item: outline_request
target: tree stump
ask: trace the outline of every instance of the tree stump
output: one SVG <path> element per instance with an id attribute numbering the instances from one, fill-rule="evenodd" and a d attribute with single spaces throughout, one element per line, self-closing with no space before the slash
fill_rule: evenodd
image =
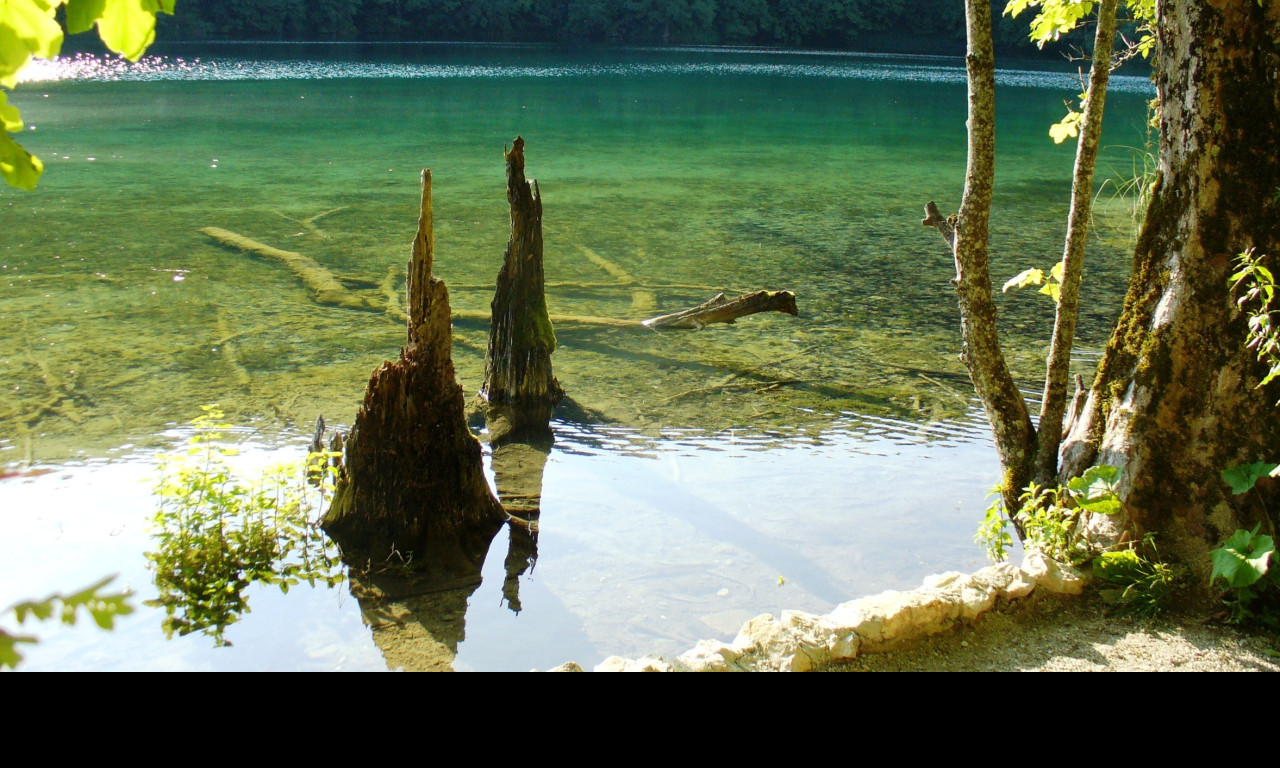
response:
<path id="1" fill-rule="evenodd" d="M 564 393 L 552 372 L 551 356 L 556 346 L 555 335 L 548 313 L 544 291 L 542 204 L 537 182 L 525 178 L 524 140 L 518 136 L 509 151 L 505 152 L 511 233 L 491 306 L 492 313 L 484 383 L 479 392 L 478 403 L 486 415 L 492 440 L 498 440 L 528 425 L 545 431 L 553 407 L 563 398 Z"/>
<path id="2" fill-rule="evenodd" d="M 469 431 L 464 414 L 464 398 L 451 361 L 451 333 L 449 299 L 445 283 L 431 274 L 433 251 L 430 171 L 422 171 L 421 215 L 408 269 L 408 340 L 397 361 L 385 363 L 373 373 L 346 445 L 346 456 L 332 505 L 322 525 L 347 552 L 349 547 L 376 552 L 427 550 L 429 540 L 491 528 L 490 536 L 507 516 L 489 489 L 483 471 L 480 445 Z"/>

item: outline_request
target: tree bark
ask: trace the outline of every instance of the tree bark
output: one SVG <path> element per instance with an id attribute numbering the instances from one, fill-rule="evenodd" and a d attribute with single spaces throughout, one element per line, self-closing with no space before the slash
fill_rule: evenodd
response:
<path id="1" fill-rule="evenodd" d="M 1080 128 L 1073 178 L 1072 194 L 1064 252 L 1060 292 L 1056 308 L 1055 323 L 1046 366 L 1046 374 L 1038 429 L 1035 479 L 1042 484 L 1051 484 L 1057 479 L 1060 447 L 1063 433 L 1070 373 L 1070 358 L 1078 316 L 1079 296 L 1094 189 L 1093 180 L 1101 133 L 1115 35 L 1118 0 L 1101 0 L 1097 12 L 1097 24 L 1089 86 Z"/>
<path id="2" fill-rule="evenodd" d="M 984 0 L 966 0 L 968 93 L 968 159 L 963 196 L 953 235 L 963 344 L 961 355 L 993 429 L 997 450 L 1005 472 L 1001 486 L 1005 506 L 1011 515 L 1018 509 L 1018 496 L 1031 479 L 1035 448 L 1035 433 L 1026 404 L 1010 373 L 1000 346 L 989 269 L 988 237 L 995 154 L 994 109 L 994 59 L 991 31 L 990 4 Z M 939 230 L 945 238 L 948 233 L 940 226 Z"/>
<path id="3" fill-rule="evenodd" d="M 420 219 L 408 269 L 408 304 L 407 343 L 396 362 L 387 362 L 373 373 L 347 443 L 344 467 L 337 484 L 334 501 L 322 524 L 347 553 L 351 548 L 382 553 L 394 549 L 404 553 L 427 548 L 435 539 L 452 538 L 487 527 L 490 536 L 507 516 L 492 494 L 483 473 L 480 446 L 468 429 L 464 413 L 464 399 L 451 361 L 451 326 L 447 287 L 431 274 L 433 255 L 430 171 L 423 171 Z"/>
<path id="4" fill-rule="evenodd" d="M 547 311 L 544 288 L 542 205 L 537 182 L 525 178 L 524 140 L 518 136 L 506 154 L 507 194 L 510 206 L 511 234 L 491 306 L 492 312 L 485 378 L 478 395 L 488 411 L 498 407 L 512 424 L 539 423 L 545 428 L 552 408 L 565 396 L 552 371 L 551 356 L 556 346 L 555 334 Z"/>
<path id="5" fill-rule="evenodd" d="M 1250 247 L 1269 256 L 1268 265 L 1276 269 L 1280 247 L 1280 3 L 1251 0 L 1164 0 L 1159 7 L 1155 77 L 1161 106 L 1159 174 L 1139 240 L 1124 308 L 1080 417 L 1064 442 L 1063 475 L 1076 474 L 1095 462 L 1119 466 L 1128 518 L 1114 522 L 1140 533 L 1158 531 L 1160 552 L 1205 567 L 1205 550 L 1238 527 L 1246 527 L 1259 517 L 1259 494 L 1232 497 L 1219 472 L 1228 466 L 1280 457 L 1280 420 L 1276 414 L 1277 386 L 1255 389 L 1265 369 L 1246 347 L 1246 323 L 1227 284 L 1234 256 Z"/>

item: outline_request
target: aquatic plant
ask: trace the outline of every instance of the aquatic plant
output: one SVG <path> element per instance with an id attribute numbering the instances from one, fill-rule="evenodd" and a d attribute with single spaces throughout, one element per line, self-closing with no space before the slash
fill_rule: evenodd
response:
<path id="1" fill-rule="evenodd" d="M 194 432 L 184 453 L 162 456 L 161 476 L 154 490 L 160 505 L 153 519 L 155 550 L 145 554 L 154 571 L 158 597 L 143 604 L 165 609 L 164 631 L 169 636 L 200 631 L 213 637 L 217 645 L 230 645 L 223 632 L 249 610 L 247 589 L 254 583 L 274 584 L 284 592 L 302 582 L 333 586 L 343 581 L 338 554 L 319 528 L 317 521 L 334 488 L 329 453 L 310 453 L 305 461 L 272 466 L 250 483 L 235 476 L 226 460 L 238 451 L 221 443 L 225 431 L 224 414 L 213 405 L 203 407 L 204 413 L 191 422 Z"/>

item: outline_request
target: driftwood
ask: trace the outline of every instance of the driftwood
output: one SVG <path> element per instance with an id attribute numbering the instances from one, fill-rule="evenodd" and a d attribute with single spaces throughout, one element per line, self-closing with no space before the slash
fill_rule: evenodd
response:
<path id="1" fill-rule="evenodd" d="M 317 237 L 326 238 L 330 236 L 318 227 L 315 223 L 321 219 L 338 212 L 349 209 L 352 206 L 344 205 L 320 213 L 305 219 L 298 219 L 287 215 L 279 211 L 275 211 L 276 214 L 287 220 L 292 221 L 302 226 L 309 232 Z"/>
<path id="2" fill-rule="evenodd" d="M 639 312 L 646 312 L 656 307 L 657 299 L 653 291 L 639 286 L 635 278 L 624 269 L 615 263 L 601 256 L 591 249 L 579 244 L 579 249 L 589 262 L 603 270 L 616 279 L 618 285 L 630 287 L 632 298 L 632 310 Z"/>
<path id="3" fill-rule="evenodd" d="M 356 293 L 348 289 L 342 282 L 365 282 L 337 276 L 302 253 L 278 249 L 225 229 L 207 226 L 199 231 L 221 244 L 252 254 L 279 261 L 292 271 L 311 292 L 313 300 L 322 305 L 366 311 L 384 312 L 398 323 L 408 319 L 400 307 L 395 286 L 395 269 L 391 268 L 379 286 L 382 297 L 378 299 Z M 729 300 L 721 293 L 709 301 L 682 312 L 652 318 L 643 321 L 587 315 L 547 313 L 551 324 L 607 328 L 700 329 L 709 324 L 720 322 L 732 324 L 735 318 L 766 311 L 779 311 L 796 316 L 795 295 L 788 291 L 757 291 Z M 453 308 L 451 315 L 452 322 L 473 325 L 488 325 L 493 317 L 490 312 Z M 633 307 L 648 305 L 641 295 L 651 295 L 651 289 L 633 289 Z M 665 288 L 700 289 L 693 285 L 670 285 Z M 619 287 L 630 283 L 618 282 Z"/>
<path id="4" fill-rule="evenodd" d="M 469 552 L 464 540 L 477 535 L 486 544 L 506 516 L 493 496 L 484 477 L 480 446 L 468 429 L 464 412 L 464 398 L 454 372 L 448 292 L 442 280 L 431 275 L 433 256 L 430 172 L 423 170 L 420 218 L 409 265 L 407 342 L 397 361 L 385 363 L 373 373 L 346 445 L 346 455 L 331 507 L 322 525 L 343 548 L 345 554 L 355 551 Z"/>
<path id="5" fill-rule="evenodd" d="M 761 312 L 776 311 L 798 316 L 795 294 L 789 291 L 757 291 L 728 300 L 722 293 L 695 307 L 679 312 L 651 318 L 642 322 L 643 326 L 656 329 L 701 329 L 712 323 L 722 323 L 733 324 L 737 318 Z"/>
<path id="6" fill-rule="evenodd" d="M 312 293 L 315 301 L 319 304 L 357 310 L 381 311 L 382 306 L 367 297 L 352 293 L 331 271 L 321 266 L 310 258 L 300 253 L 278 249 L 227 230 L 216 227 L 204 227 L 200 232 L 222 244 L 252 254 L 276 260 L 292 271 Z"/>
<path id="7" fill-rule="evenodd" d="M 251 384 L 251 376 L 240 362 L 238 352 L 234 342 L 242 334 L 232 333 L 224 312 L 219 308 L 215 308 L 215 322 L 219 334 L 219 338 L 215 345 L 230 369 L 237 384 L 241 387 L 248 388 Z"/>

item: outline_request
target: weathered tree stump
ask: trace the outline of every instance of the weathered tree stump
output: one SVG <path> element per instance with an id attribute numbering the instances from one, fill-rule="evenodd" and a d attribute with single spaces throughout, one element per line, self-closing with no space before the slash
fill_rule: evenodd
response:
<path id="1" fill-rule="evenodd" d="M 490 491 L 483 473 L 480 445 L 468 430 L 464 412 L 464 400 L 451 359 L 451 331 L 448 293 L 445 283 L 431 274 L 433 255 L 430 171 L 422 171 L 421 215 L 408 270 L 408 341 L 397 361 L 385 363 L 373 373 L 346 445 L 346 457 L 331 507 L 322 524 L 344 548 L 387 552 L 394 548 L 402 553 L 422 549 L 432 539 L 455 537 L 487 527 L 493 533 L 507 516 Z"/>
<path id="2" fill-rule="evenodd" d="M 552 371 L 551 356 L 556 346 L 555 334 L 548 313 L 544 291 L 542 204 L 537 181 L 525 179 L 524 140 L 518 136 L 509 151 L 505 152 L 511 233 L 491 306 L 492 313 L 484 383 L 479 392 L 478 401 L 490 424 L 491 440 L 497 440 L 527 425 L 545 430 L 553 407 L 565 396 Z"/>

